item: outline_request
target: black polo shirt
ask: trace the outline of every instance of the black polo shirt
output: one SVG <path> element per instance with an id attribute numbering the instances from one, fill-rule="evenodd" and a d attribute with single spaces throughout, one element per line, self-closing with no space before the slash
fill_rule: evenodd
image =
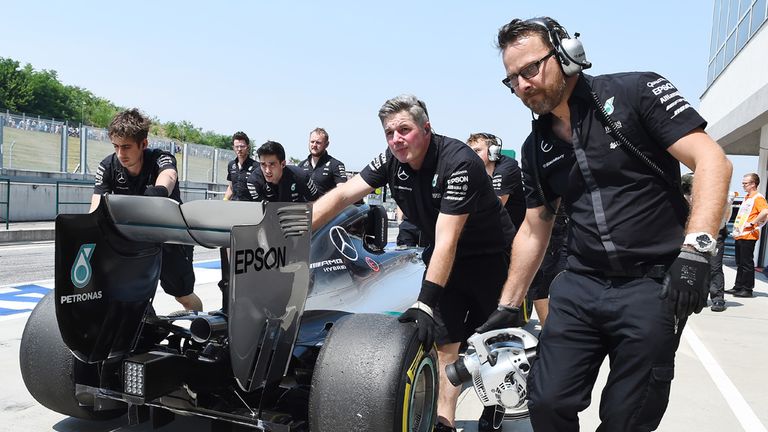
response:
<path id="1" fill-rule="evenodd" d="M 249 155 L 240 167 L 237 158 L 229 162 L 227 168 L 227 181 L 231 182 L 233 194 L 232 195 L 231 200 L 236 201 L 251 201 L 251 196 L 248 190 L 247 181 L 254 169 L 258 169 L 258 167 L 253 159 Z"/>
<path id="2" fill-rule="evenodd" d="M 253 170 L 248 180 L 247 185 L 250 194 L 251 200 L 255 201 L 278 202 L 304 202 L 313 201 L 319 198 L 316 187 L 313 181 L 301 168 L 294 166 L 285 166 L 280 180 L 277 185 L 266 181 L 260 168 Z"/>
<path id="3" fill-rule="evenodd" d="M 317 187 L 319 196 L 323 195 L 335 187 L 337 184 L 346 182 L 347 178 L 344 164 L 338 160 L 330 156 L 326 151 L 318 160 L 317 164 L 313 167 L 311 162 L 312 158 L 311 153 L 304 161 L 300 162 L 298 166 L 308 173 Z"/>
<path id="4" fill-rule="evenodd" d="M 95 176 L 94 194 L 101 195 L 105 193 L 124 195 L 144 195 L 147 186 L 154 186 L 160 172 L 171 169 L 177 172 L 176 159 L 171 153 L 158 149 L 144 149 L 143 154 L 143 159 L 141 171 L 138 176 L 131 176 L 126 169 L 122 166 L 114 153 L 102 160 L 97 169 Z M 178 177 L 175 186 L 169 197 L 181 203 Z"/>
<path id="5" fill-rule="evenodd" d="M 679 162 L 667 151 L 668 147 L 693 130 L 706 127 L 706 122 L 679 93 L 675 86 L 659 75 L 651 72 L 635 72 L 597 76 L 581 76 L 569 100 L 573 138 L 581 143 L 605 213 L 605 220 L 621 266 L 625 270 L 651 264 L 669 264 L 677 255 L 683 240 L 688 208 L 678 187 L 680 180 Z M 537 122 L 536 141 L 533 132 L 527 139 L 522 148 L 523 173 L 528 207 L 538 207 L 544 202 L 535 181 L 534 170 L 538 170 L 541 181 L 541 192 L 550 201 L 561 197 L 570 218 L 568 268 L 576 272 L 612 272 L 609 258 L 600 237 L 591 195 L 574 156 L 573 146 L 558 139 L 551 132 L 551 115 L 543 115 Z M 636 156 L 631 155 L 610 136 L 599 119 L 587 84 L 591 85 L 600 102 L 632 144 L 665 172 L 665 179 L 655 173 Z"/>
<path id="6" fill-rule="evenodd" d="M 508 199 L 505 205 L 505 208 L 509 215 L 516 229 L 519 229 L 525 216 L 526 207 L 525 200 L 525 196 L 523 191 L 521 170 L 516 160 L 507 156 L 501 155 L 495 164 L 492 177 L 492 186 L 497 196 L 508 195 Z"/>
<path id="7" fill-rule="evenodd" d="M 407 164 L 401 164 L 388 149 L 376 158 L 360 172 L 362 179 L 371 186 L 377 188 L 388 184 L 393 197 L 407 218 L 420 229 L 428 244 L 434 245 L 436 223 L 439 213 L 451 215 L 469 214 L 457 246 L 456 256 L 461 257 L 494 253 L 507 249 L 514 234 L 514 228 L 506 212 L 493 192 L 489 178 L 481 160 L 470 147 L 458 140 L 433 134 L 422 167 L 417 172 Z"/>

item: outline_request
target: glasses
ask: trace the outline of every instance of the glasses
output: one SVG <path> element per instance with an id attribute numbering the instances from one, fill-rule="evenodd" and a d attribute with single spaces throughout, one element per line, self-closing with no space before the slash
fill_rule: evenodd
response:
<path id="1" fill-rule="evenodd" d="M 516 73 L 511 74 L 501 81 L 503 82 L 501 83 L 513 91 L 519 86 L 519 77 L 521 76 L 525 79 L 530 79 L 539 74 L 541 65 L 550 57 L 555 54 L 555 50 L 551 50 L 550 52 L 539 60 L 529 64 L 520 69 L 519 73 L 515 74 Z"/>

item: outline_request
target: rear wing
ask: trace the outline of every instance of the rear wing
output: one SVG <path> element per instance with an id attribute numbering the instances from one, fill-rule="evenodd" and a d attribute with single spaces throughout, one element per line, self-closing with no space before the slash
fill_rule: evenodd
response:
<path id="1" fill-rule="evenodd" d="M 309 204 L 206 201 L 194 201 L 180 205 L 169 198 L 115 195 L 105 195 L 97 211 L 83 215 L 60 215 L 56 220 L 56 314 L 64 342 L 81 361 L 92 363 L 124 355 L 135 347 L 145 310 L 153 297 L 160 274 L 162 243 L 192 244 L 208 247 L 231 247 L 229 315 L 229 331 L 233 370 L 238 384 L 248 392 L 282 377 L 286 369 L 309 289 L 309 248 L 311 215 Z"/>

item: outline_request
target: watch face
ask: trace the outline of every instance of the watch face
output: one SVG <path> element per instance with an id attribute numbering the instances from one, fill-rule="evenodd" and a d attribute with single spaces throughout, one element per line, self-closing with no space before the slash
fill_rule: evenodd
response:
<path id="1" fill-rule="evenodd" d="M 706 248 L 713 244 L 713 240 L 708 236 L 704 234 L 703 234 L 696 237 L 696 240 L 699 246 L 703 248 Z"/>

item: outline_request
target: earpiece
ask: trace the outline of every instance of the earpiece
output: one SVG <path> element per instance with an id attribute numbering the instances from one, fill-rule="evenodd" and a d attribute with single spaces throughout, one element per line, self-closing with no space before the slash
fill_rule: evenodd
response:
<path id="1" fill-rule="evenodd" d="M 591 67 L 592 65 L 586 58 L 583 44 L 577 39 L 580 33 L 575 33 L 575 37 L 571 38 L 568 33 L 562 26 L 555 24 L 544 18 L 534 18 L 525 21 L 526 23 L 538 25 L 546 29 L 550 41 L 556 52 L 563 71 L 566 76 L 574 76 L 583 70 Z"/>
<path id="2" fill-rule="evenodd" d="M 486 140 L 490 141 L 488 148 L 488 160 L 493 162 L 498 161 L 501 155 L 502 143 L 501 139 L 491 134 L 483 134 L 483 136 Z"/>

